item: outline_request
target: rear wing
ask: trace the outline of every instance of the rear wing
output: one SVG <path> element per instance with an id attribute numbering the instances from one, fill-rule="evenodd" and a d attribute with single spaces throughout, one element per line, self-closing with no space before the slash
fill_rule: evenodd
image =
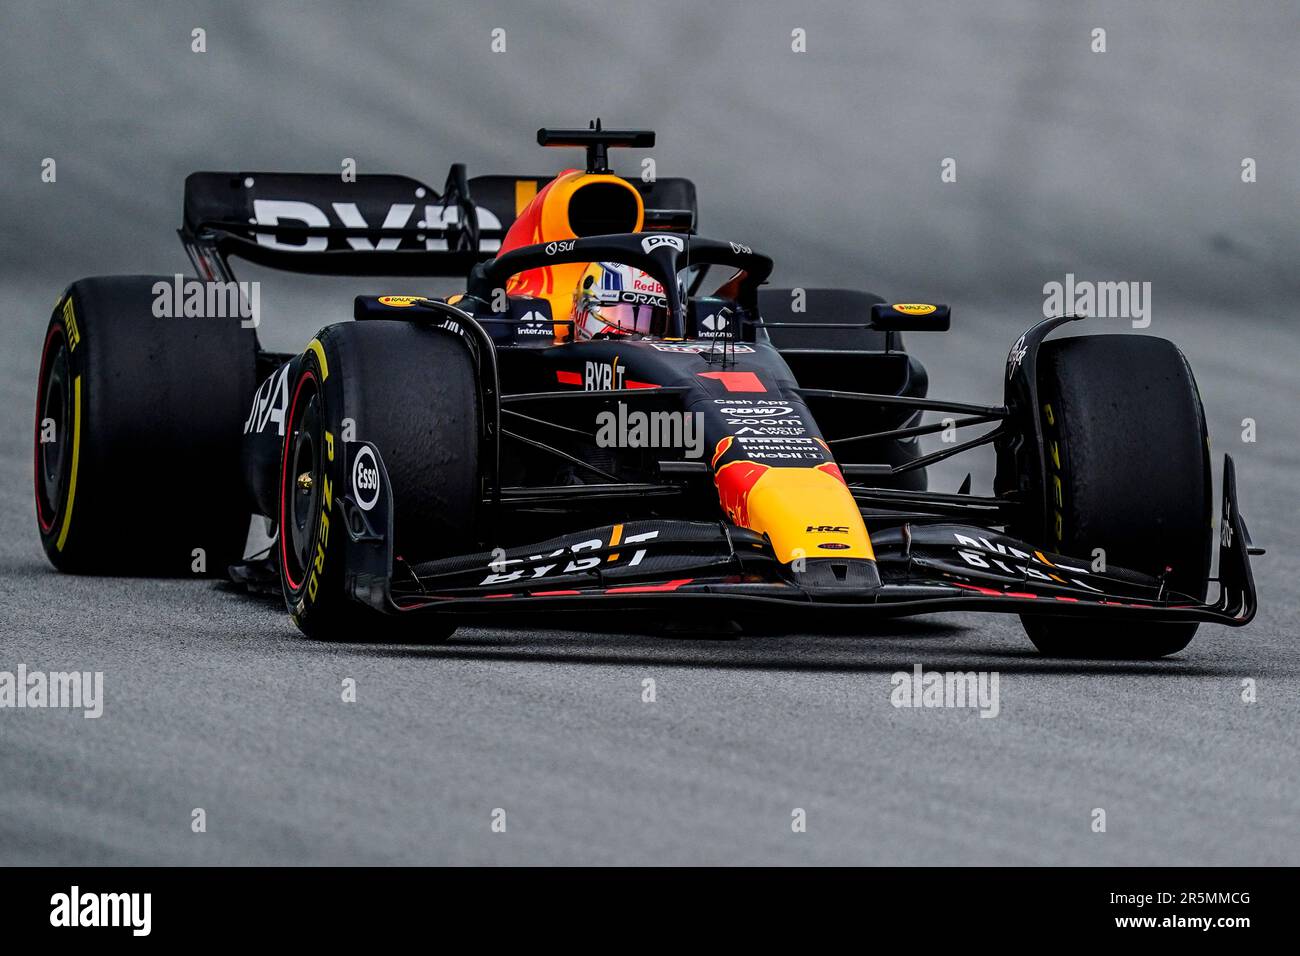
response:
<path id="1" fill-rule="evenodd" d="M 453 165 L 442 194 L 416 179 L 398 175 L 357 175 L 354 181 L 344 181 L 340 175 L 250 172 L 196 172 L 186 178 L 181 239 L 201 279 L 231 281 L 230 258 L 238 258 L 280 270 L 323 275 L 466 276 L 475 264 L 493 257 L 517 215 L 552 177 L 493 175 L 466 178 L 463 164 Z M 695 184 L 683 178 L 664 178 L 650 183 L 628 180 L 641 194 L 646 207 L 645 228 L 695 232 L 697 224 Z"/>

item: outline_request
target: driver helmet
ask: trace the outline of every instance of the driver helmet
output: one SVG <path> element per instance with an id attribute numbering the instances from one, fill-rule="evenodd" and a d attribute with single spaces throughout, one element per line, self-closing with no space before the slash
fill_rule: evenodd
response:
<path id="1" fill-rule="evenodd" d="M 644 271 L 631 265 L 611 262 L 598 262 L 590 265 L 585 271 L 574 294 L 573 325 L 576 340 L 589 340 L 600 336 L 661 335 L 667 327 L 668 303 L 662 284 Z"/>

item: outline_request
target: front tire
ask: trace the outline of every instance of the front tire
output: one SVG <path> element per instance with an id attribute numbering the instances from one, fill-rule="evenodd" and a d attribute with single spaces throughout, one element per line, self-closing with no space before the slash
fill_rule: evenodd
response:
<path id="1" fill-rule="evenodd" d="M 1203 601 L 1207 588 L 1211 558 L 1212 488 L 1206 423 L 1195 380 L 1183 354 L 1169 341 L 1147 336 L 1099 335 L 1070 338 L 1044 343 L 1039 355 L 1040 414 L 1045 436 L 1048 502 L 1043 547 L 1091 561 L 1096 548 L 1103 549 L 1106 563 L 1156 577 L 1168 570 L 1168 587 Z M 1154 659 L 1179 652 L 1189 644 L 1198 626 L 1194 623 L 1095 622 L 1058 617 L 1021 615 L 1025 630 L 1037 649 L 1047 656 L 1113 659 Z"/>
<path id="2" fill-rule="evenodd" d="M 412 562 L 474 550 L 481 499 L 478 456 L 481 414 L 474 362 L 465 346 L 447 333 L 402 321 L 369 320 L 326 327 L 303 355 L 291 386 L 279 495 L 280 538 L 277 550 L 284 599 L 296 624 L 311 638 L 339 640 L 383 639 L 435 643 L 449 638 L 455 627 L 416 613 L 412 619 L 380 614 L 349 597 L 344 581 L 344 524 L 339 499 L 349 486 L 343 439 L 372 442 L 384 461 L 394 500 L 395 555 Z"/>

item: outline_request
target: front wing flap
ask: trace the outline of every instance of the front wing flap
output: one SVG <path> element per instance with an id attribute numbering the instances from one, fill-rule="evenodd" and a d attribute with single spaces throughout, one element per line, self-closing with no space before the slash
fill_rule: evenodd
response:
<path id="1" fill-rule="evenodd" d="M 366 442 L 345 444 L 350 475 L 356 455 L 368 448 L 379 468 L 381 488 L 359 494 L 351 487 L 337 499 L 347 532 L 345 585 L 354 599 L 385 613 L 514 616 L 542 609 L 565 611 L 655 608 L 655 612 L 716 613 L 776 610 L 887 617 L 964 610 L 1143 620 L 1153 622 L 1204 621 L 1240 627 L 1250 621 L 1256 612 L 1256 594 L 1248 556 L 1253 550 L 1238 506 L 1233 461 L 1225 455 L 1217 594 L 1213 603 L 1169 590 L 1159 579 L 1118 568 L 1096 571 L 1079 559 L 1046 553 L 988 529 L 954 524 L 903 526 L 873 535 L 881 586 L 828 588 L 822 575 L 816 587 L 800 585 L 799 569 L 776 561 L 763 537 L 725 522 L 648 520 L 588 529 L 540 543 L 412 564 L 393 556 L 393 500 L 379 449 Z"/>

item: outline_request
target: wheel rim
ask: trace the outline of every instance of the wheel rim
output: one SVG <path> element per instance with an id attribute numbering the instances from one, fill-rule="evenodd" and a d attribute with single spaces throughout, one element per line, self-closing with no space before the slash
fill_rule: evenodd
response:
<path id="1" fill-rule="evenodd" d="M 291 406 L 290 424 L 287 433 L 281 492 L 281 537 L 285 576 L 290 589 L 296 591 L 304 584 L 310 566 L 321 501 L 320 404 L 314 376 L 308 374 L 301 378 Z"/>
<path id="2" fill-rule="evenodd" d="M 59 329 L 51 329 L 50 343 L 54 343 L 52 350 L 47 344 L 47 355 L 42 374 L 35 439 L 36 445 L 36 492 L 39 522 L 43 531 L 51 531 L 62 502 L 62 494 L 65 486 L 68 457 L 64 450 L 69 446 L 70 431 L 71 381 L 68 354 Z M 43 441 L 46 421 L 52 422 L 54 440 Z"/>

